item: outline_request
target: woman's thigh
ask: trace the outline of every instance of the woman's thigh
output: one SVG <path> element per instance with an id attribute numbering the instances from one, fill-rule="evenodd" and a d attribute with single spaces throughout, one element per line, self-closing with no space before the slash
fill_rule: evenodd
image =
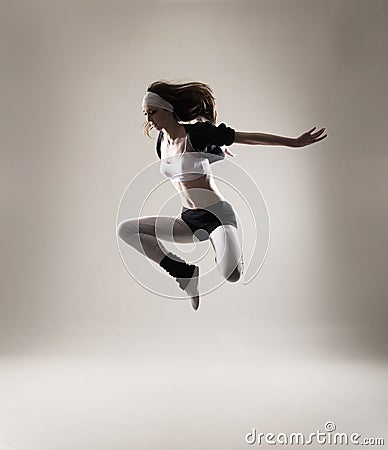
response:
<path id="1" fill-rule="evenodd" d="M 213 246 L 215 253 L 217 266 L 222 276 L 228 279 L 231 278 L 236 278 L 236 281 L 242 273 L 244 266 L 242 248 L 236 227 L 232 225 L 224 225 L 216 228 L 210 235 L 210 240 Z"/>
<path id="2" fill-rule="evenodd" d="M 189 227 L 180 217 L 162 216 L 143 216 L 128 220 L 132 222 L 134 227 L 138 232 L 155 236 L 158 239 L 172 242 L 183 243 L 193 243 L 193 232 Z"/>

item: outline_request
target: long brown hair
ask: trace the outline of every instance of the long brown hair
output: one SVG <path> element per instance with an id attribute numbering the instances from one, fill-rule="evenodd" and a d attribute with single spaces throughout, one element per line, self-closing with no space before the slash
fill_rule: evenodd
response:
<path id="1" fill-rule="evenodd" d="M 212 89 L 209 85 L 201 82 L 186 82 L 176 83 L 165 80 L 159 80 L 148 85 L 147 91 L 155 93 L 159 95 L 174 106 L 174 116 L 178 122 L 189 122 L 200 118 L 204 118 L 215 124 L 217 115 L 216 110 L 216 104 Z M 144 124 L 144 134 L 151 138 L 149 133 L 151 127 L 148 121 Z"/>

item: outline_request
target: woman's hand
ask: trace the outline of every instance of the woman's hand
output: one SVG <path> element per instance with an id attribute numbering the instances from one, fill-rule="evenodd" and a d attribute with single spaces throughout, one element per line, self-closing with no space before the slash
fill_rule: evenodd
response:
<path id="1" fill-rule="evenodd" d="M 309 131 L 304 133 L 298 137 L 293 140 L 292 148 L 293 147 L 303 147 L 314 143 L 324 139 L 327 137 L 327 133 L 323 136 L 320 135 L 325 131 L 325 128 L 322 128 L 314 133 L 311 132 L 317 127 L 315 127 L 310 130 Z"/>
<path id="2" fill-rule="evenodd" d="M 234 157 L 232 156 L 237 156 L 231 152 L 228 148 L 225 148 L 224 151 L 224 153 L 229 154 L 227 155 Z"/>

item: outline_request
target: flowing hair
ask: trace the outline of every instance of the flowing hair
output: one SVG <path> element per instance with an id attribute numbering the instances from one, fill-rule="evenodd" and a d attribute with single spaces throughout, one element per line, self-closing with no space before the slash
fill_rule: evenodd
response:
<path id="1" fill-rule="evenodd" d="M 215 124 L 217 115 L 216 110 L 216 104 L 212 89 L 209 85 L 201 82 L 191 82 L 175 83 L 164 80 L 160 80 L 150 84 L 147 89 L 148 92 L 154 92 L 173 105 L 174 109 L 173 115 L 178 122 L 190 122 L 196 120 L 201 120 L 205 119 Z M 151 137 L 149 133 L 151 126 L 147 120 L 144 126 L 144 135 Z"/>

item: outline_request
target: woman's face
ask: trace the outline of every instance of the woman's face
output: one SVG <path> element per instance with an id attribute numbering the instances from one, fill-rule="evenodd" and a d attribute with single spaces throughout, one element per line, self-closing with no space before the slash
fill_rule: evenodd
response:
<path id="1" fill-rule="evenodd" d="M 160 130 L 165 127 L 166 123 L 170 120 L 171 120 L 169 112 L 161 108 L 150 106 L 143 112 L 146 117 L 147 117 L 147 121 L 151 124 L 153 129 Z"/>

